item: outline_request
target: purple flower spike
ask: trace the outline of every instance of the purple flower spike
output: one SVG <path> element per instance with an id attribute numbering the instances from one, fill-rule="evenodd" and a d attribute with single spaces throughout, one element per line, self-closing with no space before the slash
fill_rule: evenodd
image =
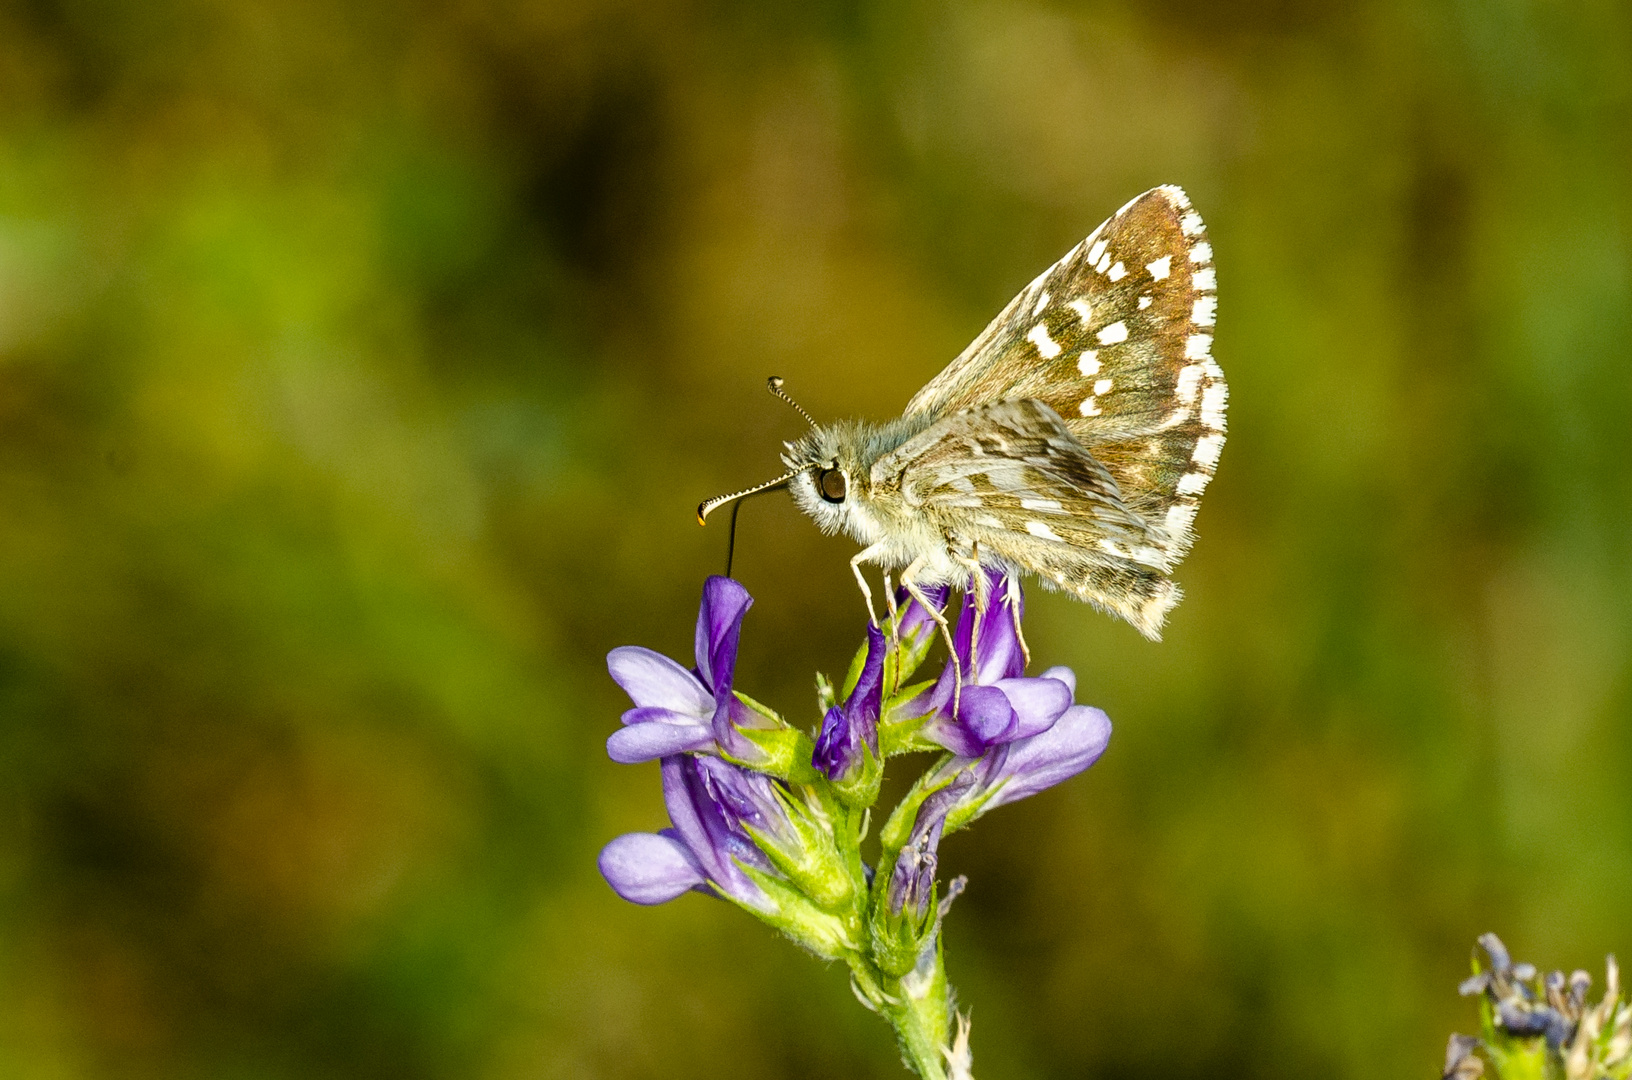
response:
<path id="1" fill-rule="evenodd" d="M 855 778 L 865 766 L 867 752 L 877 759 L 879 751 L 877 726 L 882 706 L 883 663 L 886 646 L 884 635 L 878 627 L 868 626 L 868 654 L 855 686 L 843 704 L 828 710 L 815 745 L 812 764 L 830 779 L 836 781 Z"/>
<path id="2" fill-rule="evenodd" d="M 636 646 L 619 647 L 608 654 L 609 675 L 628 693 L 636 707 L 622 714 L 623 727 L 607 741 L 608 756 L 621 763 L 638 763 L 683 752 L 723 748 L 745 761 L 757 756 L 757 750 L 736 730 L 740 726 L 760 726 L 761 720 L 731 693 L 742 620 L 754 600 L 736 580 L 714 575 L 706 580 L 695 635 L 696 670 L 689 671 L 656 651 Z"/>

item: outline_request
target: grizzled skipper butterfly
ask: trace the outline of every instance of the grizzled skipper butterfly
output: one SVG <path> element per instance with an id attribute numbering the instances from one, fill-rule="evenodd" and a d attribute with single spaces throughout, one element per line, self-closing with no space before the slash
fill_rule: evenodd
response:
<path id="1" fill-rule="evenodd" d="M 797 504 L 829 535 L 842 529 L 865 547 L 850 562 L 872 612 L 863 562 L 901 570 L 901 584 L 923 604 L 922 586 L 944 584 L 976 588 L 985 607 L 983 566 L 1034 574 L 1045 587 L 1062 590 L 1128 622 L 1153 641 L 1182 592 L 1167 575 L 1192 545 L 1192 520 L 1224 446 L 1227 389 L 1222 371 L 1210 355 L 1216 311 L 1216 271 L 1202 221 L 1178 187 L 1163 186 L 1136 197 L 1022 291 L 960 355 L 912 399 L 901 417 L 880 425 L 848 420 L 814 430 L 786 448 L 787 475 L 699 506 L 699 520 L 726 501 L 788 485 Z"/>

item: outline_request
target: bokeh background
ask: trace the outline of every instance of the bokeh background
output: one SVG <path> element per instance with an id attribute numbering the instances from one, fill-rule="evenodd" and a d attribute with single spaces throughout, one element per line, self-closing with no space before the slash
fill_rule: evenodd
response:
<path id="1" fill-rule="evenodd" d="M 701 579 L 723 564 L 724 530 L 693 523 L 698 499 L 768 477 L 799 420 L 762 390 L 772 371 L 818 416 L 889 417 L 1023 285 L 1130 196 L 1162 181 L 1184 184 L 1209 223 L 1223 283 L 1217 355 L 1232 382 L 1231 437 L 1180 578 L 1188 593 L 1161 646 L 1060 597 L 1035 595 L 1028 634 L 1041 663 L 1068 663 L 1117 726 L 1108 756 L 1089 774 L 947 841 L 942 865 L 972 880 L 947 925 L 951 974 L 973 1012 L 980 1077 L 1428 1077 L 1472 1010 L 1454 994 L 1475 934 L 1497 929 L 1524 958 L 1569 968 L 1632 952 L 1632 372 L 1632 10 L 1619 0 L 1340 0 L 862 3 L 851 0 L 462 0 L 381 5 L 330 0 L 27 0 L 0 6 L 0 1078 L 471 1079 L 902 1076 L 888 1030 L 853 1002 L 842 970 L 815 963 L 740 913 L 696 895 L 654 910 L 619 902 L 593 868 L 606 839 L 664 823 L 655 766 L 614 767 L 601 748 L 626 704 L 603 670 L 608 648 L 638 642 L 686 657 Z M 821 538 L 784 498 L 744 510 L 737 573 L 754 593 L 739 684 L 802 723 L 816 720 L 811 673 L 842 670 L 862 628 L 844 540 Z"/>

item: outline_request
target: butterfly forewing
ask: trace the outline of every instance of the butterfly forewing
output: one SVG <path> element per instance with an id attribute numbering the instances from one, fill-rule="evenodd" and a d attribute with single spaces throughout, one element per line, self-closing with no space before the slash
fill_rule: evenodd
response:
<path id="1" fill-rule="evenodd" d="M 1199 497 L 1213 473 L 1224 439 L 1226 386 L 1210 351 L 1216 310 L 1216 279 L 1204 226 L 1181 189 L 1163 186 L 1136 198 L 1021 292 L 967 349 L 908 404 L 908 413 L 947 414 L 980 403 L 1029 398 L 1045 402 L 1115 480 L 1124 506 L 1151 526 L 1168 564 L 1189 549 L 1191 524 Z"/>

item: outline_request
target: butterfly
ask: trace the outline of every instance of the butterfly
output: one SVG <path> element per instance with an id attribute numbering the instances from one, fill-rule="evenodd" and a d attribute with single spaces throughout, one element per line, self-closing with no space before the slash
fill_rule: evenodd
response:
<path id="1" fill-rule="evenodd" d="M 1020 292 L 958 357 L 913 397 L 899 418 L 880 424 L 852 420 L 817 426 L 802 439 L 786 444 L 784 477 L 700 505 L 699 521 L 719 505 L 758 491 L 787 486 L 798 506 L 828 534 L 844 531 L 864 547 L 850 562 L 876 626 L 871 591 L 861 567 L 872 563 L 888 571 L 900 569 L 903 587 L 927 607 L 923 587 L 947 584 L 984 590 L 987 567 L 1004 571 L 1012 584 L 1022 572 L 1133 625 L 1153 641 L 1182 592 L 1168 575 L 1190 548 L 1199 500 L 1216 468 L 1225 439 L 1227 385 L 1211 353 L 1216 318 L 1216 276 L 1205 226 L 1180 187 L 1162 186 L 1135 197 Z"/>

